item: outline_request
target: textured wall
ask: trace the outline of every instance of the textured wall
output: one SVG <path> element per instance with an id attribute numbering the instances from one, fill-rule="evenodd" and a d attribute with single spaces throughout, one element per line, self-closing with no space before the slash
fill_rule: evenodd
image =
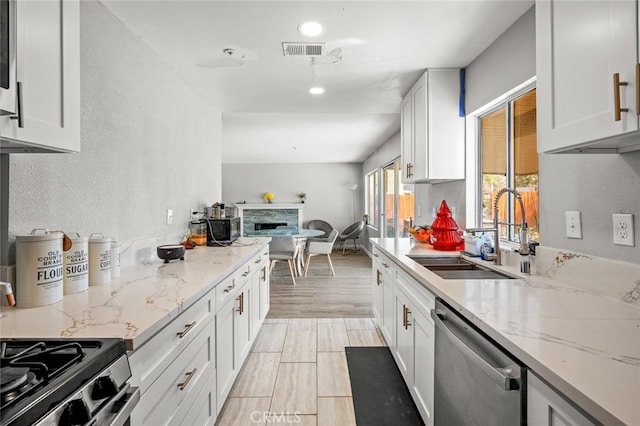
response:
<path id="1" fill-rule="evenodd" d="M 612 259 L 640 264 L 640 152 L 619 155 L 615 154 L 562 154 L 540 155 L 540 163 L 541 245 Z M 635 248 L 613 245 L 613 233 L 612 213 L 634 213 L 635 235 Z M 583 239 L 568 239 L 565 233 L 565 212 L 565 211 L 581 211 Z"/>
<path id="2" fill-rule="evenodd" d="M 275 195 L 274 203 L 298 203 L 296 194 L 304 191 L 307 195 L 303 215 L 303 222 L 315 219 L 325 220 L 340 231 L 353 223 L 354 193 L 348 188 L 357 182 L 358 187 L 355 193 L 355 219 L 360 220 L 363 214 L 362 203 L 364 179 L 361 174 L 361 163 L 333 163 L 329 164 L 319 163 L 303 164 L 222 164 L 223 178 L 222 194 L 224 203 L 244 201 L 248 203 L 262 203 L 262 193 L 271 192 Z"/>
<path id="3" fill-rule="evenodd" d="M 82 1 L 81 6 L 81 152 L 77 154 L 42 154 L 12 155 L 10 161 L 10 207 L 9 236 L 27 234 L 32 228 L 41 227 L 78 232 L 84 236 L 97 231 L 127 241 L 182 232 L 187 227 L 189 206 L 209 204 L 221 197 L 220 114 L 210 109 L 193 88 L 184 83 L 152 50 L 129 31 L 100 4 L 92 1 Z M 166 226 L 166 208 L 174 208 L 174 225 Z"/>

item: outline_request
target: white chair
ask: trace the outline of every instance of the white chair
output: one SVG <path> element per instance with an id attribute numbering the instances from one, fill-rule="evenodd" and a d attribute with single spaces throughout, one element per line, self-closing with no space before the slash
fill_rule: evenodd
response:
<path id="1" fill-rule="evenodd" d="M 330 233 L 326 241 L 319 241 L 309 240 L 306 250 L 305 277 L 307 276 L 308 271 L 311 257 L 315 255 L 324 254 L 327 256 L 328 265 L 329 265 L 332 275 L 335 276 L 335 272 L 332 263 L 330 255 L 339 232 L 334 228 Z"/>
<path id="2" fill-rule="evenodd" d="M 269 271 L 271 271 L 278 260 L 287 261 L 294 286 L 296 284 L 295 280 L 294 267 L 293 263 L 297 254 L 297 245 L 294 237 L 290 235 L 284 235 L 282 236 L 271 236 L 272 240 L 269 244 L 269 252 L 270 266 Z"/>

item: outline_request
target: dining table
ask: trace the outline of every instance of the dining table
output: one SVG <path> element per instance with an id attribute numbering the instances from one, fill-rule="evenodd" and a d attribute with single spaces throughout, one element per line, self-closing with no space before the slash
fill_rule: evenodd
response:
<path id="1" fill-rule="evenodd" d="M 244 236 L 249 237 L 280 236 L 292 235 L 296 240 L 297 248 L 297 252 L 295 257 L 296 273 L 297 276 L 303 276 L 304 272 L 304 251 L 307 239 L 309 238 L 325 236 L 325 231 L 315 229 L 298 228 L 294 229 L 266 229 L 249 231 L 245 231 Z"/>

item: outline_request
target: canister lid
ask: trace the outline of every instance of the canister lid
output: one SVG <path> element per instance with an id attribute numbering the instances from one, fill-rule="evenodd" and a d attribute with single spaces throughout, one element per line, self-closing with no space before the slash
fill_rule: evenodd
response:
<path id="1" fill-rule="evenodd" d="M 74 232 L 70 232 L 72 233 L 66 233 L 66 235 L 70 238 L 73 243 L 83 243 L 88 241 L 88 237 L 84 237 L 79 235 L 81 234 Z"/>
<path id="2" fill-rule="evenodd" d="M 44 241 L 61 240 L 63 237 L 63 233 L 59 231 L 50 231 L 46 229 L 33 229 L 29 235 L 16 236 L 16 242 L 31 242 Z"/>
<path id="3" fill-rule="evenodd" d="M 105 237 L 104 234 L 100 233 L 92 233 L 89 237 L 89 244 L 102 244 L 106 243 L 110 244 L 111 242 L 111 238 L 109 237 Z"/>

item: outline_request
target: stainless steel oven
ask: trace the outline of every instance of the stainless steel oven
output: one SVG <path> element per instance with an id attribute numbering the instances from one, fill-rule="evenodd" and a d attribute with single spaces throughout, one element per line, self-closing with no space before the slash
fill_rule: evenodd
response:
<path id="1" fill-rule="evenodd" d="M 17 75 L 16 50 L 17 46 L 16 31 L 16 4 L 15 0 L 0 0 L 0 115 L 8 115 L 17 113 Z"/>

